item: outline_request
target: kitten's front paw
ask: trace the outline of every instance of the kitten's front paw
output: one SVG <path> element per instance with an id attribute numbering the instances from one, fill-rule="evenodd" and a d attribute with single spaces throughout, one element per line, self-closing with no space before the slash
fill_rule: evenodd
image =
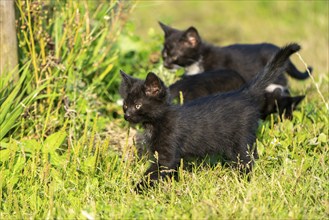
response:
<path id="1" fill-rule="evenodd" d="M 155 183 L 155 181 L 148 181 L 142 180 L 137 184 L 136 185 L 134 189 L 136 193 L 140 194 L 146 191 L 148 188 L 153 187 L 154 187 Z"/>

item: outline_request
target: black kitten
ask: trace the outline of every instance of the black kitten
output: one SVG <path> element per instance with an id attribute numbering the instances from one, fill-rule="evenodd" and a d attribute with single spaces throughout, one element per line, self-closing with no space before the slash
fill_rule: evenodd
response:
<path id="1" fill-rule="evenodd" d="M 258 107 L 264 100 L 263 92 L 267 86 L 273 82 L 286 68 L 285 64 L 289 56 L 300 49 L 299 44 L 290 44 L 277 52 L 260 74 L 238 91 L 217 94 L 194 100 L 181 106 L 170 104 L 168 89 L 161 80 L 153 73 L 148 74 L 145 81 L 133 78 L 121 71 L 122 81 L 120 92 L 124 100 L 124 118 L 131 123 L 142 123 L 149 136 L 149 148 L 153 154 L 157 151 L 157 158 L 147 170 L 145 174 L 152 183 L 162 177 L 173 175 L 180 163 L 180 159 L 193 156 L 203 157 L 207 155 L 219 154 L 225 160 L 237 164 L 242 170 L 249 172 L 252 168 L 254 160 L 258 158 L 257 149 L 255 145 L 256 133 L 260 111 Z M 137 186 L 137 190 L 147 184 L 144 180 Z"/>
<path id="2" fill-rule="evenodd" d="M 187 75 L 191 75 L 207 71 L 219 69 L 231 69 L 236 71 L 247 81 L 251 80 L 255 74 L 262 70 L 273 54 L 277 52 L 280 48 L 275 45 L 267 43 L 257 44 L 236 44 L 223 47 L 215 46 L 202 41 L 196 28 L 190 27 L 184 31 L 178 30 L 159 22 L 159 23 L 165 34 L 165 38 L 164 47 L 162 51 L 162 55 L 165 67 L 171 69 L 178 67 L 184 67 Z M 301 74 L 289 59 L 286 72 L 295 79 L 305 79 L 309 77 L 307 72 Z M 285 86 L 287 85 L 287 81 L 284 75 L 282 73 L 273 83 Z M 308 70 L 312 71 L 311 66 Z"/>
<path id="3" fill-rule="evenodd" d="M 246 82 L 236 71 L 223 69 L 221 70 L 217 70 L 206 72 L 202 74 L 193 75 L 189 76 L 185 76 L 181 79 L 177 81 L 173 84 L 169 86 L 170 93 L 173 99 L 180 99 L 180 92 L 182 92 L 183 98 L 183 102 L 185 103 L 192 100 L 212 94 L 220 92 L 225 92 L 238 89 Z"/>
<path id="4" fill-rule="evenodd" d="M 192 75 L 218 69 L 231 69 L 239 73 L 247 83 L 257 72 L 261 71 L 273 54 L 280 48 L 272 44 L 251 44 L 247 45 L 241 44 L 236 44 L 224 47 L 219 47 L 208 44 L 202 41 L 196 29 L 191 27 L 184 31 L 178 30 L 158 22 L 165 33 L 164 49 L 162 51 L 162 55 L 164 62 L 164 66 L 170 69 L 178 67 L 184 67 L 187 75 Z M 263 106 L 262 116 L 263 120 L 268 115 L 272 113 L 279 112 L 280 116 L 284 113 L 285 118 L 292 118 L 293 105 L 295 108 L 300 101 L 300 96 L 292 97 L 286 93 L 282 93 L 282 97 L 277 94 L 271 94 L 270 88 L 273 92 L 277 88 L 280 90 L 288 90 L 282 86 L 287 87 L 287 80 L 282 73 L 269 87 L 266 92 L 267 104 Z M 289 59 L 286 72 L 291 76 L 298 79 L 305 79 L 309 77 L 307 72 L 303 73 L 299 72 Z M 202 89 L 201 86 L 205 86 L 204 91 L 215 91 L 215 88 L 210 88 L 200 81 L 197 89 Z M 218 92 L 222 91 L 223 85 L 218 83 Z M 190 90 L 195 90 L 191 85 Z M 225 85 L 226 89 L 231 86 Z M 233 73 L 232 77 L 237 78 Z M 187 90 L 187 83 L 184 89 Z M 312 67 L 308 69 L 312 72 Z M 214 85 L 214 82 L 208 86 Z"/>
<path id="5" fill-rule="evenodd" d="M 245 83 L 244 79 L 236 72 L 232 70 L 224 69 L 206 72 L 200 74 L 186 76 L 169 86 L 170 93 L 173 99 L 185 103 L 198 98 L 221 92 L 225 92 L 238 89 Z M 289 91 L 285 87 L 278 85 L 272 84 L 264 90 L 265 97 L 265 101 L 262 105 L 261 110 L 261 119 L 265 119 L 270 114 L 278 112 L 281 119 L 283 115 L 287 119 L 292 119 L 293 115 L 292 113 L 296 106 L 303 100 L 305 96 L 299 96 L 291 97 Z M 180 92 L 182 92 L 182 97 L 180 96 Z"/>

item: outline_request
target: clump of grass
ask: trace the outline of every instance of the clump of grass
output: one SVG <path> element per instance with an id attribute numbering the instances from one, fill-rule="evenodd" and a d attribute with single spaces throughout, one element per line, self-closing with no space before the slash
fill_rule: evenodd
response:
<path id="1" fill-rule="evenodd" d="M 98 163 L 103 159 L 101 154 L 108 150 L 110 142 L 109 138 L 103 139 L 107 122 L 113 117 L 112 113 L 118 109 L 112 102 L 116 92 L 114 84 L 113 67 L 118 61 L 118 51 L 115 44 L 125 21 L 124 16 L 130 13 L 133 3 L 126 2 L 110 1 L 99 3 L 92 1 L 79 2 L 75 1 L 61 1 L 43 2 L 30 0 L 26 1 L 17 0 L 16 5 L 18 14 L 17 25 L 20 63 L 22 67 L 20 79 L 16 85 L 10 86 L 9 78 L 0 79 L 1 106 L 0 123 L 1 127 L 0 138 L 0 169 L 1 175 L 0 208 L 1 218 L 51 217 L 60 216 L 65 217 L 69 211 L 61 213 L 61 204 L 54 208 L 54 200 L 57 200 L 57 187 L 66 186 L 66 175 L 71 176 L 71 171 L 93 175 L 99 172 Z M 70 164 L 74 165 L 70 171 Z"/>
<path id="2" fill-rule="evenodd" d="M 46 81 L 51 81 L 43 93 L 42 100 L 31 107 L 28 112 L 32 120 L 25 123 L 32 124 L 41 139 L 61 127 L 55 124 L 63 124 L 65 117 L 84 115 L 89 111 L 96 113 L 101 102 L 112 101 L 115 93 L 113 83 L 115 78 L 113 68 L 117 61 L 117 52 L 115 44 L 122 27 L 122 16 L 130 10 L 132 4 L 113 1 L 98 4 L 88 1 L 82 2 L 70 1 L 66 2 L 58 1 L 53 2 L 23 1 L 18 0 L 17 5 L 19 15 L 17 26 L 19 31 L 18 35 L 21 63 L 30 58 L 31 65 L 30 70 L 32 74 L 27 77 L 32 80 L 27 92 L 33 91 Z M 75 120 L 76 132 L 82 129 L 80 121 Z M 38 121 L 38 115 L 46 115 L 45 120 Z"/>

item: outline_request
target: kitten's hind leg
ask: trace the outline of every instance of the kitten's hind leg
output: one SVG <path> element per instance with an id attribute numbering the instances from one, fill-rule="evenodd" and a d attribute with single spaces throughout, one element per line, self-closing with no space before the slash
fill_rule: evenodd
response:
<path id="1" fill-rule="evenodd" d="M 230 166 L 231 166 L 236 169 L 242 174 L 247 174 L 251 172 L 254 164 L 254 160 L 258 159 L 258 154 L 257 149 L 255 143 L 254 145 L 250 144 L 245 144 L 248 142 L 244 141 L 241 141 L 239 146 L 234 148 L 233 149 L 230 155 L 227 155 L 229 160 L 231 161 Z M 249 143 L 253 143 L 255 141 L 249 141 Z M 248 147 L 251 145 L 253 147 Z"/>
<path id="2" fill-rule="evenodd" d="M 256 144 L 255 143 L 253 144 L 247 144 L 247 148 L 244 148 L 245 150 L 243 154 L 242 153 L 240 157 L 241 161 L 241 168 L 240 172 L 246 173 L 247 174 L 251 172 L 254 165 L 255 160 L 259 158 Z"/>

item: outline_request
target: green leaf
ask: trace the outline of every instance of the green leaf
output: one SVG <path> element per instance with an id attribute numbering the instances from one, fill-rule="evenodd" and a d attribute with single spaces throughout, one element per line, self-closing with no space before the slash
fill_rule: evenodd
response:
<path id="1" fill-rule="evenodd" d="M 65 131 L 63 130 L 61 130 L 48 136 L 44 143 L 44 148 L 45 146 L 48 151 L 49 149 L 49 152 L 53 152 L 61 146 L 65 139 L 67 135 Z"/>
<path id="2" fill-rule="evenodd" d="M 10 150 L 8 149 L 2 149 L 4 150 L 0 150 L 0 162 L 4 163 L 5 162 L 9 160 L 10 152 Z"/>
<path id="3" fill-rule="evenodd" d="M 46 154 L 49 159 L 50 163 L 55 166 L 62 166 L 65 161 L 65 159 L 66 155 L 62 155 L 60 156 L 56 151 L 63 143 L 67 135 L 65 131 L 63 130 L 61 130 L 48 136 L 43 145 L 43 154 Z"/>
<path id="4" fill-rule="evenodd" d="M 42 146 L 41 145 L 40 143 L 33 139 L 29 140 L 25 140 L 23 141 L 22 150 L 26 153 L 32 153 L 36 151 L 34 150 L 40 150 Z"/>
<path id="5" fill-rule="evenodd" d="M 21 87 L 24 81 L 29 69 L 28 67 L 29 67 L 30 62 L 29 62 L 20 70 L 24 69 L 24 70 L 18 82 L 13 90 L 2 104 L 0 107 L 0 124 L 4 121 L 6 116 L 9 112 L 9 110 L 12 106 L 15 101 L 15 99 L 17 95 L 21 89 Z"/>
<path id="6" fill-rule="evenodd" d="M 46 84 L 42 85 L 44 86 L 41 86 L 31 94 L 25 98 L 21 101 L 20 102 L 20 98 L 18 99 L 17 99 L 16 103 L 7 103 L 14 108 L 13 110 L 8 112 L 8 114 L 9 116 L 5 118 L 6 114 L 2 117 L 4 117 L 4 121 L 0 122 L 0 140 L 4 139 L 3 138 L 9 131 L 11 129 L 17 125 L 17 120 L 19 117 L 23 112 L 26 106 L 30 105 L 31 102 L 37 98 L 37 96 L 41 90 L 43 90 L 46 86 Z"/>

